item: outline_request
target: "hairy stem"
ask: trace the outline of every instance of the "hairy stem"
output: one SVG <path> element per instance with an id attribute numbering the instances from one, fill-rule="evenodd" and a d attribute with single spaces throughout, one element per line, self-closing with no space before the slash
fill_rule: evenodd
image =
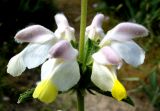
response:
<path id="1" fill-rule="evenodd" d="M 80 28 L 80 32 L 79 47 L 79 58 L 82 63 L 83 63 L 83 59 L 84 53 L 83 55 L 84 49 L 85 35 L 86 22 L 87 12 L 87 0 L 81 0 L 81 15 Z"/>

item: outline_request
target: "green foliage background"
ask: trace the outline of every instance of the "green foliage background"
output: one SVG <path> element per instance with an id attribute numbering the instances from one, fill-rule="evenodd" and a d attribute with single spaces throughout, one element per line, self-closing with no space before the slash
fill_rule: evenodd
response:
<path id="1" fill-rule="evenodd" d="M 14 110 L 18 111 L 18 107 L 16 103 L 20 94 L 28 89 L 34 86 L 35 81 L 39 80 L 39 76 L 34 73 L 39 73 L 41 71 L 37 70 L 26 71 L 25 74 L 18 78 L 17 79 L 12 77 L 6 73 L 7 64 L 9 59 L 14 55 L 20 52 L 27 44 L 22 44 L 20 45 L 15 42 L 13 38 L 17 31 L 29 25 L 36 24 L 40 24 L 52 30 L 56 28 L 54 20 L 54 16 L 59 10 L 56 4 L 58 0 L 0 0 L 0 70 L 0 111 L 10 111 Z M 138 23 L 142 24 L 147 27 L 150 32 L 150 36 L 142 40 L 136 40 L 145 50 L 147 55 L 145 64 L 141 67 L 134 70 L 139 70 L 144 73 L 145 73 L 145 77 L 144 77 L 138 81 L 141 88 L 137 92 L 144 92 L 148 97 L 152 104 L 158 109 L 160 105 L 160 71 L 160 20 L 160 0 L 113 0 L 96 0 L 89 0 L 89 7 L 88 14 L 89 14 L 88 18 L 90 22 L 92 20 L 91 16 L 99 12 L 103 13 L 109 16 L 110 20 L 103 27 L 108 30 L 120 22 L 125 21 L 129 21 Z M 54 106 L 61 107 L 65 104 L 52 106 L 44 105 L 40 103 L 36 103 L 32 100 L 28 100 L 33 102 L 29 103 L 29 105 L 33 105 L 38 111 L 50 111 L 56 108 Z M 79 16 L 75 20 L 72 25 L 76 25 L 79 21 Z M 20 106 L 23 107 L 28 105 L 24 103 Z M 75 15 L 74 14 L 67 16 L 70 18 Z M 129 72 L 121 71 L 121 73 L 127 73 Z M 88 65 L 90 60 L 86 59 L 88 63 Z M 35 74 L 33 78 L 31 74 Z M 65 13 L 71 13 L 70 11 Z M 6 107 L 10 107 L 7 110 Z M 123 69 L 126 70 L 128 67 Z M 60 0 L 63 2 L 64 0 Z M 129 76 L 131 79 L 133 78 Z"/>

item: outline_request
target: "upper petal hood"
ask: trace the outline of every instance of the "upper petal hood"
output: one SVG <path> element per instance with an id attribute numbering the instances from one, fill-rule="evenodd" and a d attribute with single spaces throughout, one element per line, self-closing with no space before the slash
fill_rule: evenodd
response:
<path id="1" fill-rule="evenodd" d="M 125 62 L 136 67 L 136 66 L 141 65 L 144 61 L 145 57 L 145 53 L 143 49 L 137 45 L 134 41 L 128 41 L 124 42 L 113 42 L 111 46 L 119 56 L 123 59 L 124 59 Z"/>
<path id="2" fill-rule="evenodd" d="M 122 63 L 122 61 L 118 54 L 110 47 L 108 46 L 106 46 L 104 47 L 97 52 L 92 55 L 92 56 L 97 63 L 105 65 L 121 65 Z"/>
<path id="3" fill-rule="evenodd" d="M 37 67 L 43 63 L 48 57 L 49 49 L 51 48 L 55 41 L 51 41 L 49 42 L 47 43 L 49 44 L 34 44 L 30 43 L 27 47 L 18 54 L 11 58 L 7 66 L 7 72 L 12 75 L 14 76 L 18 76 L 22 74 L 21 73 L 25 71 L 26 67 L 30 69 L 33 68 Z"/>
<path id="4" fill-rule="evenodd" d="M 77 57 L 78 53 L 78 51 L 72 47 L 72 46 L 69 42 L 65 40 L 62 40 L 57 43 L 51 48 L 49 52 L 50 56 L 50 58 L 61 58 L 65 60 L 73 60 Z"/>
<path id="5" fill-rule="evenodd" d="M 52 39 L 55 37 L 53 32 L 46 28 L 40 25 L 33 25 L 28 27 L 27 27 L 23 29 L 18 32 L 17 33 L 14 38 L 16 38 L 14 39 L 18 42 L 24 42 L 39 43 L 43 43 Z"/>
<path id="6" fill-rule="evenodd" d="M 126 41 L 130 40 L 134 38 L 147 36 L 148 34 L 148 30 L 143 26 L 139 24 L 128 22 L 123 22 L 125 23 L 121 23 L 119 24 L 109 31 L 108 32 L 102 41 L 101 40 L 100 46 L 103 46 L 107 40 L 113 40 L 122 41 Z"/>

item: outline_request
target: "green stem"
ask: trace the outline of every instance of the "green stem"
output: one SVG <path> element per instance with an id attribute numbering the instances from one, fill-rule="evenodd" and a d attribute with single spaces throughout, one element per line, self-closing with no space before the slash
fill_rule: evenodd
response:
<path id="1" fill-rule="evenodd" d="M 83 61 L 84 63 L 83 55 L 84 57 L 84 49 L 85 35 L 86 24 L 87 10 L 87 0 L 81 0 L 81 15 L 80 28 L 80 32 L 79 47 L 79 59 L 84 65 Z M 83 91 L 82 91 L 78 89 L 77 92 L 77 111 L 84 111 L 84 98 Z"/>
<path id="2" fill-rule="evenodd" d="M 77 91 L 77 111 L 85 111 L 84 108 L 84 96 L 82 92 L 78 90 Z"/>
<path id="3" fill-rule="evenodd" d="M 79 47 L 79 58 L 82 63 L 83 63 L 83 58 L 84 54 L 83 53 L 84 49 L 85 35 L 86 22 L 87 10 L 87 0 L 81 0 L 81 15 L 80 28 L 80 32 Z"/>

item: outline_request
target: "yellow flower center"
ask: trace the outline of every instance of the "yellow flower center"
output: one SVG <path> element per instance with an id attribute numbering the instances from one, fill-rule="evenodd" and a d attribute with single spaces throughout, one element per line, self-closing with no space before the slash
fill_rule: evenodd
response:
<path id="1" fill-rule="evenodd" d="M 127 95 L 127 94 L 125 89 L 123 85 L 117 80 L 115 80 L 114 83 L 113 87 L 111 92 L 113 97 L 120 101 L 128 96 Z"/>
<path id="2" fill-rule="evenodd" d="M 55 100 L 58 93 L 58 91 L 56 87 L 51 80 L 44 80 L 40 82 L 35 89 L 35 90 L 33 94 L 33 98 L 37 98 L 41 101 L 45 103 L 50 103 L 54 101 Z"/>

